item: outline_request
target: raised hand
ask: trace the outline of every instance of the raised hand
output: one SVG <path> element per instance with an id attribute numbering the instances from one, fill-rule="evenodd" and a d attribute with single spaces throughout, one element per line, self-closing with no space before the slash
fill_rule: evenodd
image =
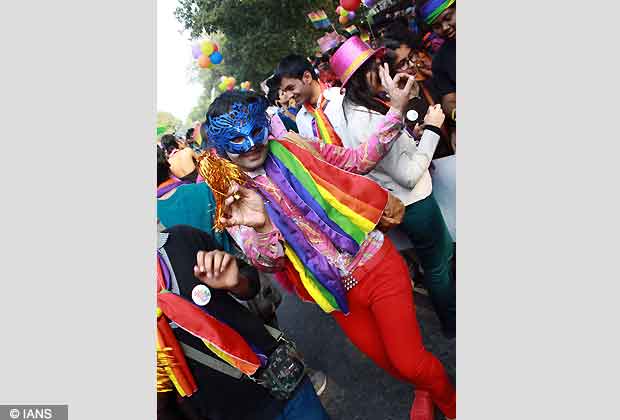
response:
<path id="1" fill-rule="evenodd" d="M 235 257 L 221 250 L 216 250 L 212 251 L 199 251 L 196 256 L 196 264 L 194 267 L 194 276 L 213 289 L 220 289 L 231 290 L 235 288 L 239 285 L 238 267 Z"/>
<path id="2" fill-rule="evenodd" d="M 439 128 L 443 123 L 445 119 L 445 115 L 442 109 L 440 104 L 429 106 L 426 114 L 424 118 L 424 125 L 431 125 Z"/>
<path id="3" fill-rule="evenodd" d="M 229 190 L 228 195 L 223 204 L 223 210 L 224 216 L 219 219 L 224 226 L 233 226 L 242 225 L 255 228 L 258 231 L 268 231 L 271 227 L 271 223 L 264 206 L 264 200 L 256 191 L 243 187 L 237 184 L 233 184 Z"/>
<path id="4" fill-rule="evenodd" d="M 403 113 L 406 111 L 407 104 L 412 97 L 416 96 L 419 91 L 419 86 L 415 80 L 415 77 L 404 73 L 398 73 L 393 79 L 390 75 L 388 63 L 385 63 L 379 67 L 379 75 L 382 85 L 390 97 L 391 106 Z M 399 85 L 403 79 L 408 79 L 404 87 L 400 89 Z"/>

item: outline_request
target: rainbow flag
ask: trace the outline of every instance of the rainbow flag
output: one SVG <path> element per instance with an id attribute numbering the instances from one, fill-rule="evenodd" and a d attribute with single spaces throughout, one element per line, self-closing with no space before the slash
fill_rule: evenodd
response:
<path id="1" fill-rule="evenodd" d="M 359 29 L 354 25 L 352 25 L 350 26 L 345 28 L 345 30 L 348 34 L 353 35 L 359 33 Z"/>
<path id="2" fill-rule="evenodd" d="M 331 23 L 326 14 L 324 10 L 320 9 L 321 10 L 314 11 L 307 14 L 313 25 L 317 29 L 321 29 L 328 28 L 331 24 Z"/>
<path id="3" fill-rule="evenodd" d="M 374 230 L 381 217 L 387 201 L 388 193 L 376 183 L 362 176 L 347 172 L 324 161 L 302 146 L 290 141 L 269 141 L 269 154 L 265 164 L 266 175 L 278 186 L 281 192 L 305 214 L 305 219 L 321 230 L 339 249 L 352 255 L 356 254 L 369 233 Z M 339 310 L 348 314 L 348 304 L 340 272 L 306 240 L 300 229 L 279 207 L 277 199 L 271 199 L 266 207 L 271 219 L 286 238 L 285 252 L 289 262 L 289 279 L 297 288 L 302 287 L 325 312 Z M 290 279 L 290 272 L 297 273 L 296 278 Z M 268 191 L 262 190 L 263 195 L 269 196 Z"/>
<path id="4" fill-rule="evenodd" d="M 171 292 L 164 290 L 157 294 L 157 305 L 168 320 L 173 321 L 181 328 L 202 340 L 208 348 L 227 363 L 248 375 L 253 375 L 261 365 L 260 360 L 254 351 L 241 335 L 227 325 L 208 314 L 194 304 Z"/>
<path id="5" fill-rule="evenodd" d="M 158 311 L 156 338 L 156 350 L 163 351 L 168 348 L 172 359 L 172 363 L 165 367 L 165 372 L 181 397 L 192 395 L 197 389 L 197 385 L 189 368 L 182 349 L 179 344 L 166 318 L 160 314 L 163 314 L 158 307 Z"/>
<path id="6" fill-rule="evenodd" d="M 169 271 L 158 256 L 157 263 L 157 307 L 156 311 L 157 321 L 156 347 L 158 351 L 167 353 L 168 363 L 158 364 L 157 382 L 159 390 L 160 384 L 165 383 L 167 377 L 182 397 L 191 395 L 197 391 L 197 385 L 190 370 L 181 347 L 169 324 L 170 320 L 174 322 L 181 328 L 202 340 L 206 347 L 227 363 L 248 375 L 253 375 L 261 365 L 261 360 L 259 356 L 240 334 L 226 324 L 204 311 L 193 303 L 167 290 L 166 285 L 169 281 Z"/>

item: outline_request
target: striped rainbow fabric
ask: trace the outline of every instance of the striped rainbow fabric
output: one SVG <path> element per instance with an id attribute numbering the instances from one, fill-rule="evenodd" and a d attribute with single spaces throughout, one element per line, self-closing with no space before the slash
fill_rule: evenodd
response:
<path id="1" fill-rule="evenodd" d="M 342 147 L 342 142 L 325 113 L 323 109 L 327 100 L 322 95 L 320 101 L 316 108 L 309 102 L 304 103 L 304 106 L 308 112 L 312 114 L 316 123 L 317 133 L 322 141 L 328 144 L 334 144 Z"/>
<path id="2" fill-rule="evenodd" d="M 165 372 L 181 397 L 192 395 L 197 389 L 197 385 L 189 368 L 182 349 L 179 344 L 170 326 L 166 317 L 162 316 L 162 311 L 158 307 L 156 339 L 156 350 L 163 351 L 167 349 L 170 353 L 172 363 L 168 363 L 164 368 Z"/>
<path id="3" fill-rule="evenodd" d="M 331 24 L 331 23 L 324 10 L 320 9 L 322 10 L 313 11 L 307 14 L 313 25 L 317 29 L 321 29 L 328 28 Z"/>
<path id="4" fill-rule="evenodd" d="M 359 29 L 355 25 L 351 25 L 351 26 L 345 28 L 345 30 L 348 34 L 353 35 L 359 33 Z"/>
<path id="5" fill-rule="evenodd" d="M 226 324 L 208 314 L 191 302 L 167 290 L 157 293 L 157 302 L 158 306 L 168 320 L 175 322 L 178 326 L 195 336 L 200 338 L 205 344 L 210 349 L 219 357 L 232 366 L 238 369 L 247 375 L 253 375 L 260 366 L 260 360 L 255 352 L 240 334 Z"/>
<path id="6" fill-rule="evenodd" d="M 342 170 L 324 161 L 302 146 L 290 141 L 269 141 L 270 154 L 277 166 L 287 171 L 297 189 L 296 193 L 301 196 L 310 196 L 322 211 L 322 218 L 332 229 L 351 241 L 355 253 L 369 233 L 374 230 L 381 217 L 387 201 L 388 193 L 374 182 L 360 175 L 356 175 Z M 292 247 L 287 244 L 285 252 L 299 277 L 296 281 L 302 283 L 304 288 L 317 304 L 326 312 L 337 310 L 347 313 L 346 294 L 343 288 L 334 288 L 321 279 L 310 264 L 303 263 L 302 258 L 293 251 Z"/>

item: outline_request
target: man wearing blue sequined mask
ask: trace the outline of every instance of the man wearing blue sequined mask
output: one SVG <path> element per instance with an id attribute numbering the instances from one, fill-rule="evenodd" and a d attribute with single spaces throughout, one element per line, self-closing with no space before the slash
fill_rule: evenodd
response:
<path id="1" fill-rule="evenodd" d="M 268 104 L 264 97 L 258 94 L 252 95 L 231 92 L 225 96 L 226 100 L 219 100 L 215 106 L 210 107 L 205 124 L 205 129 L 209 146 L 214 147 L 220 156 L 227 157 L 236 164 L 246 171 L 252 171 L 260 167 L 265 161 L 268 150 L 266 146 L 269 133 L 269 122 L 266 112 Z"/>
<path id="2" fill-rule="evenodd" d="M 255 92 L 226 92 L 214 100 L 207 113 L 206 127 L 208 142 L 244 170 L 253 181 L 244 186 L 232 185 L 224 201 L 222 222 L 244 253 L 256 256 L 256 261 L 267 259 L 272 263 L 269 268 L 305 300 L 313 300 L 329 313 L 358 348 L 390 371 L 416 387 L 416 413 L 422 403 L 424 419 L 432 417 L 433 403 L 437 405 L 448 419 L 456 418 L 456 393 L 440 361 L 425 350 L 418 327 L 407 265 L 390 240 L 379 229 L 386 230 L 403 220 L 404 208 L 403 203 L 372 180 L 361 176 L 373 170 L 401 135 L 403 128 L 403 113 L 407 107 L 413 84 L 412 77 L 402 89 L 385 68 L 380 68 L 381 79 L 391 99 L 390 108 L 376 126 L 369 129 L 367 140 L 354 148 L 304 139 L 293 133 L 281 133 L 276 115 L 271 120 L 271 139 L 265 144 L 258 144 L 251 138 L 259 138 L 260 130 L 267 126 L 265 119 L 266 100 Z M 425 118 L 424 135 L 436 142 L 445 117 L 440 107 L 434 107 Z M 373 207 L 373 215 L 364 219 L 364 228 L 360 228 L 358 209 Z M 250 146 L 246 153 L 235 154 L 235 145 L 247 142 Z M 315 415 L 305 415 L 313 420 L 326 419 Z M 299 403 L 300 411 L 306 411 L 304 404 Z M 258 253 L 259 244 L 267 244 Z M 298 418 L 291 414 L 287 419 Z"/>

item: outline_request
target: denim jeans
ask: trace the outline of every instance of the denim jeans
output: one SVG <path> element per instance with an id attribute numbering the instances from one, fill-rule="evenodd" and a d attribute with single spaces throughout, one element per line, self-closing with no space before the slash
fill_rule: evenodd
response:
<path id="1" fill-rule="evenodd" d="M 275 420 L 329 420 L 329 417 L 316 394 L 311 382 L 307 376 L 297 390 L 294 396 L 289 401 L 284 408 L 282 412 Z"/>

